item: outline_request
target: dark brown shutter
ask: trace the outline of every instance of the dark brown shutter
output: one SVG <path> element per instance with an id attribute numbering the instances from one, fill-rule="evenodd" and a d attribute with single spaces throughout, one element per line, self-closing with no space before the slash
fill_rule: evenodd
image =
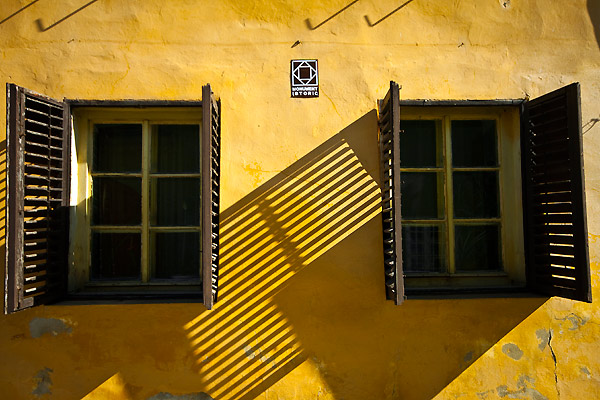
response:
<path id="1" fill-rule="evenodd" d="M 203 112 L 202 147 L 202 207 L 203 211 L 202 226 L 202 245 L 203 297 L 205 306 L 210 309 L 217 300 L 218 288 L 219 243 L 220 165 L 220 124 L 221 120 L 220 107 L 220 101 L 216 100 L 209 85 L 204 85 L 202 94 Z"/>
<path id="2" fill-rule="evenodd" d="M 70 176 L 69 129 L 70 112 L 65 104 L 12 84 L 7 84 L 7 186 L 6 273 L 6 297 L 5 312 L 9 313 L 37 305 L 49 303 L 62 297 L 66 292 L 67 285 L 69 180 Z"/>
<path id="3" fill-rule="evenodd" d="M 386 298 L 400 305 L 404 300 L 404 279 L 402 265 L 401 211 L 400 160 L 400 119 L 399 88 L 398 84 L 392 81 L 388 92 L 384 99 L 379 101 L 379 133 L 381 184 L 382 198 L 382 217 L 384 264 L 386 292 Z"/>
<path id="4" fill-rule="evenodd" d="M 528 287 L 543 294 L 591 302 L 591 292 L 586 217 L 580 105 L 580 86 L 575 83 L 525 103 L 522 109 L 522 160 L 527 275 Z"/>

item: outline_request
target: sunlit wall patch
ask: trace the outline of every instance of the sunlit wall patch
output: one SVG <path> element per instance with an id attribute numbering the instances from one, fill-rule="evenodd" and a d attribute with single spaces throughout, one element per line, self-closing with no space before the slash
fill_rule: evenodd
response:
<path id="1" fill-rule="evenodd" d="M 291 86 L 291 98 L 310 98 L 319 96 L 318 60 L 314 59 L 312 60 L 291 60 L 290 68 Z"/>

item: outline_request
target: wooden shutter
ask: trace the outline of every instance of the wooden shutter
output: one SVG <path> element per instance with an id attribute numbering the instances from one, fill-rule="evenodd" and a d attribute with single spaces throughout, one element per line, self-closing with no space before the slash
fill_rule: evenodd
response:
<path id="1" fill-rule="evenodd" d="M 580 105 L 580 88 L 577 82 L 525 103 L 522 108 L 522 161 L 527 275 L 528 287 L 543 294 L 591 302 L 591 292 L 586 217 Z"/>
<path id="2" fill-rule="evenodd" d="M 384 264 L 386 294 L 387 300 L 393 300 L 397 304 L 401 304 L 404 300 L 404 279 L 402 265 L 401 211 L 400 160 L 400 119 L 399 88 L 398 84 L 392 81 L 388 92 L 384 99 L 379 101 L 379 135 L 382 202 L 382 217 Z"/>
<path id="3" fill-rule="evenodd" d="M 219 240 L 220 157 L 220 124 L 221 120 L 220 101 L 216 100 L 209 85 L 204 85 L 202 95 L 203 108 L 202 135 L 202 216 L 202 246 L 203 296 L 205 306 L 210 309 L 217 300 L 218 288 Z"/>
<path id="4" fill-rule="evenodd" d="M 11 84 L 7 84 L 7 165 L 6 294 L 5 312 L 10 313 L 32 306 L 49 303 L 58 299 L 66 293 L 68 270 L 68 221 L 70 162 L 69 110 L 66 104 Z"/>

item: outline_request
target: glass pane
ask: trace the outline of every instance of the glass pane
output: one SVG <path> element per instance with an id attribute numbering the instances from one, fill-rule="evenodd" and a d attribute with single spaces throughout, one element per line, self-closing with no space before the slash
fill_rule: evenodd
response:
<path id="1" fill-rule="evenodd" d="M 151 224 L 155 226 L 200 226 L 200 178 L 151 178 Z"/>
<path id="2" fill-rule="evenodd" d="M 103 279 L 140 279 L 141 247 L 141 237 L 140 233 L 108 233 L 92 232 L 92 247 L 91 278 L 100 280 Z"/>
<path id="3" fill-rule="evenodd" d="M 452 163 L 454 167 L 493 167 L 498 165 L 496 129 L 496 120 L 455 120 L 451 121 L 452 143 Z"/>
<path id="4" fill-rule="evenodd" d="M 441 165 L 442 153 L 440 149 L 441 137 L 440 120 L 404 120 L 400 122 L 402 131 L 400 135 L 400 153 L 401 167 L 405 168 L 412 167 L 436 167 Z"/>
<path id="5" fill-rule="evenodd" d="M 154 173 L 200 173 L 200 132 L 199 125 L 152 125 L 152 154 L 151 171 Z"/>
<path id="6" fill-rule="evenodd" d="M 455 258 L 457 271 L 496 270 L 501 270 L 501 247 L 500 228 L 499 224 L 488 224 L 484 225 L 455 225 Z"/>
<path id="7" fill-rule="evenodd" d="M 432 219 L 443 218 L 444 214 L 443 181 L 443 174 L 435 172 L 401 172 L 401 211 L 402 219 Z"/>
<path id="8" fill-rule="evenodd" d="M 142 147 L 142 124 L 94 124 L 94 131 L 93 156 L 93 172 L 141 172 Z"/>
<path id="9" fill-rule="evenodd" d="M 453 173 L 454 214 L 455 218 L 499 218 L 498 186 L 498 171 L 458 171 Z"/>
<path id="10" fill-rule="evenodd" d="M 444 225 L 440 224 L 419 225 L 403 224 L 402 231 L 403 268 L 406 273 L 414 272 L 445 272 L 446 268 L 445 255 L 445 232 Z"/>
<path id="11" fill-rule="evenodd" d="M 92 224 L 96 225 L 137 225 L 141 224 L 141 178 L 101 177 L 95 177 L 93 180 L 93 196 L 92 200 L 93 218 Z"/>
<path id="12" fill-rule="evenodd" d="M 151 247 L 154 267 L 153 278 L 158 279 L 188 279 L 193 278 L 198 279 L 200 276 L 200 232 L 170 232 L 166 233 L 160 232 L 156 232 L 152 234 L 152 243 Z"/>

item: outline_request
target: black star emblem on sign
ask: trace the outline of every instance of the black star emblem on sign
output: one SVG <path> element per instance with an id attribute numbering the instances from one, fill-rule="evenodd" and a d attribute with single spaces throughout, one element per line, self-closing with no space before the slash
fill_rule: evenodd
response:
<path id="1" fill-rule="evenodd" d="M 291 60 L 291 75 L 292 97 L 318 97 L 318 86 L 319 82 L 318 75 L 318 64 L 317 60 Z"/>

